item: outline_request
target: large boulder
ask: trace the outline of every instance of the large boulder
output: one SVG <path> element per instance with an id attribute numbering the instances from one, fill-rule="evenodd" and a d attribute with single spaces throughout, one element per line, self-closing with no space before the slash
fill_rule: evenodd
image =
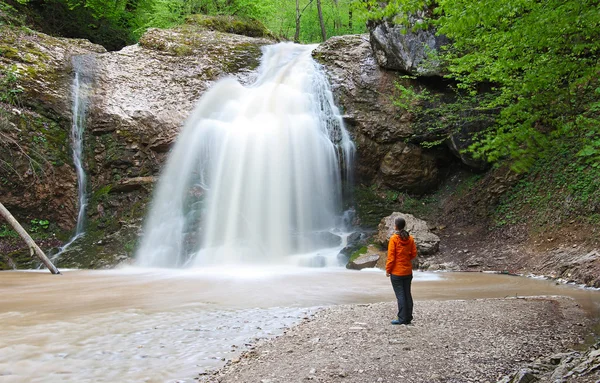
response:
<path id="1" fill-rule="evenodd" d="M 370 42 L 378 64 L 383 68 L 400 71 L 415 76 L 442 76 L 441 62 L 436 54 L 441 48 L 449 42 L 445 36 L 436 34 L 436 29 L 431 27 L 425 28 L 420 27 L 414 28 L 416 24 L 425 22 L 427 17 L 426 12 L 422 11 L 408 16 L 408 25 L 400 25 L 387 20 L 369 23 L 370 37 Z"/>
<path id="2" fill-rule="evenodd" d="M 369 245 L 366 252 L 360 255 L 355 259 L 349 262 L 346 266 L 347 269 L 360 270 L 366 268 L 373 268 L 377 266 L 380 261 L 381 257 L 386 257 L 386 252 L 381 250 L 375 245 Z"/>
<path id="3" fill-rule="evenodd" d="M 429 230 L 428 226 L 426 221 L 417 218 L 410 214 L 406 214 L 398 212 L 394 212 L 393 214 L 382 219 L 378 227 L 378 232 L 375 238 L 375 242 L 386 249 L 387 247 L 389 239 L 394 232 L 396 218 L 404 218 L 406 222 L 406 230 L 414 237 L 417 247 L 418 255 L 434 255 L 439 249 L 440 238 Z"/>

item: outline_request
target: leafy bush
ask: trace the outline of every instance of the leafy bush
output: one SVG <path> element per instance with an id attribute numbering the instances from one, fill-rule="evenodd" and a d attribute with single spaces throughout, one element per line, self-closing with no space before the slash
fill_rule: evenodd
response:
<path id="1" fill-rule="evenodd" d="M 18 78 L 16 70 L 16 66 L 0 69 L 0 102 L 4 102 L 13 105 L 19 104 L 20 100 L 20 96 L 23 92 L 23 88 L 18 84 Z M 1 46 L 0 48 L 0 55 L 1 57 L 4 53 Z"/>
<path id="2" fill-rule="evenodd" d="M 444 61 L 449 78 L 455 81 L 463 96 L 480 96 L 485 88 L 485 97 L 477 101 L 480 109 L 497 111 L 495 122 L 475 143 L 470 149 L 475 155 L 493 162 L 501 162 L 509 158 L 515 171 L 526 171 L 546 152 L 551 153 L 562 139 L 580 138 L 572 148 L 590 165 L 595 167 L 600 156 L 600 68 L 600 19 L 598 15 L 599 0 L 542 0 L 538 1 L 506 0 L 502 1 L 490 0 L 475 1 L 467 0 L 391 0 L 383 7 L 375 0 L 361 2 L 367 10 L 370 18 L 388 18 L 408 26 L 408 14 L 417 12 L 426 16 L 412 28 L 437 28 L 437 32 L 450 38 L 452 43 L 440 56 Z"/>

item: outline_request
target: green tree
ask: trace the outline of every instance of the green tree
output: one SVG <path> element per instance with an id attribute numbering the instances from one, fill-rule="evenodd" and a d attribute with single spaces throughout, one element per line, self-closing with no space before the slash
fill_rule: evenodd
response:
<path id="1" fill-rule="evenodd" d="M 514 167 L 523 171 L 541 153 L 553 147 L 552 141 L 567 137 L 580 137 L 583 145 L 588 145 L 587 137 L 596 136 L 600 133 L 599 105 L 600 87 L 598 80 L 600 73 L 599 57 L 600 33 L 599 0 L 514 0 L 494 1 L 440 0 L 437 12 L 440 16 L 436 23 L 440 32 L 453 39 L 452 49 L 446 54 L 450 76 L 458 80 L 461 88 L 475 94 L 482 84 L 489 84 L 492 96 L 486 106 L 492 108 L 502 108 L 496 126 L 472 149 L 493 161 L 508 157 L 515 158 Z"/>
<path id="2" fill-rule="evenodd" d="M 392 0 L 382 7 L 374 0 L 356 1 L 371 19 L 387 19 L 406 24 L 408 13 L 426 10 L 432 17 L 413 28 L 436 27 L 438 32 L 450 38 L 452 43 L 442 55 L 450 78 L 456 80 L 459 88 L 468 95 L 485 94 L 479 100 L 481 109 L 500 110 L 496 122 L 471 148 L 476 154 L 493 162 L 511 158 L 515 170 L 525 170 L 539 157 L 551 152 L 559 140 L 573 139 L 575 149 L 592 164 L 600 159 L 600 62 L 598 53 L 600 48 L 600 2 L 596 0 L 436 0 Z"/>

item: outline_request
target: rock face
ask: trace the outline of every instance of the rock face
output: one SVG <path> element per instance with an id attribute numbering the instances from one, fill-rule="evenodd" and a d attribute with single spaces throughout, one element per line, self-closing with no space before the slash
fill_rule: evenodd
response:
<path id="1" fill-rule="evenodd" d="M 587 252 L 582 252 L 582 250 L 570 248 L 572 249 L 560 249 L 551 251 L 540 261 L 529 266 L 537 273 L 548 275 L 568 281 L 581 281 L 587 285 L 598 288 L 600 288 L 600 252 L 596 250 Z"/>
<path id="2" fill-rule="evenodd" d="M 444 35 L 438 36 L 434 28 L 412 28 L 418 23 L 423 22 L 426 17 L 425 12 L 419 12 L 408 17 L 408 26 L 395 24 L 389 21 L 373 22 L 369 25 L 371 45 L 378 63 L 381 67 L 417 76 L 438 76 L 442 75 L 440 60 L 435 58 L 435 54 L 440 51 L 441 47 L 450 43 Z"/>
<path id="3" fill-rule="evenodd" d="M 74 226 L 77 215 L 77 181 L 71 158 L 69 139 L 71 112 L 71 59 L 74 55 L 95 54 L 105 52 L 104 48 L 84 40 L 57 38 L 21 28 L 0 25 L 0 95 L 0 154 L 0 193 L 3 203 L 23 222 L 28 223 L 33 219 L 44 219 L 65 230 L 69 230 Z"/>
<path id="4" fill-rule="evenodd" d="M 383 184 L 397 190 L 403 190 L 415 193 L 420 193 L 435 188 L 439 180 L 439 171 L 436 162 L 436 158 L 419 146 L 398 142 L 391 147 L 390 151 L 386 154 L 381 163 L 379 176 Z"/>
<path id="5" fill-rule="evenodd" d="M 20 102 L 14 106 L 1 103 L 0 123 L 2 130 L 0 158 L 13 167 L 0 169 L 0 176 L 11 182 L 0 182 L 0 192 L 7 207 L 26 222 L 33 218 L 47 219 L 63 228 L 62 236 L 68 238 L 77 216 L 77 181 L 72 163 L 69 135 L 71 124 L 71 58 L 75 55 L 89 55 L 94 83 L 84 142 L 84 165 L 89 179 L 88 225 L 84 239 L 58 262 L 61 267 L 102 267 L 111 265 L 131 255 L 153 186 L 162 164 L 185 119 L 201 96 L 214 82 L 223 77 L 234 76 L 243 83 L 251 82 L 260 61 L 262 46 L 275 42 L 269 38 L 257 38 L 220 32 L 200 25 L 194 21 L 172 30 L 150 30 L 141 38 L 140 43 L 117 52 L 106 53 L 103 48 L 82 40 L 53 38 L 37 32 L 28 32 L 20 28 L 0 27 L 0 59 L 3 67 L 14 68 L 17 78 L 16 89 L 25 89 Z M 83 253 L 101 254 L 100 249 L 107 249 L 106 260 L 89 259 Z"/>
<path id="6" fill-rule="evenodd" d="M 378 232 L 375 237 L 375 241 L 384 248 L 387 248 L 388 241 L 394 231 L 395 221 L 396 218 L 404 218 L 406 222 L 406 230 L 414 237 L 417 247 L 418 255 L 434 255 L 439 249 L 439 244 L 440 240 L 438 236 L 432 233 L 429 229 L 425 221 L 417 218 L 410 214 L 406 214 L 395 212 L 393 214 L 387 217 L 383 218 L 378 228 Z"/>
<path id="7" fill-rule="evenodd" d="M 404 143 L 415 134 L 411 114 L 394 104 L 392 97 L 397 91 L 395 83 L 408 81 L 399 78 L 397 73 L 380 68 L 374 56 L 367 35 L 346 36 L 332 37 L 316 49 L 312 55 L 324 66 L 337 102 L 343 112 L 346 124 L 357 146 L 357 177 L 359 182 L 370 183 L 374 181 L 406 191 L 424 194 L 437 184 L 439 176 L 435 156 L 427 153 L 416 145 Z M 395 162 L 399 160 L 408 166 L 398 167 Z M 425 166 L 425 170 L 421 171 L 420 166 Z"/>
<path id="8" fill-rule="evenodd" d="M 435 59 L 430 56 L 431 53 L 439 50 L 441 46 L 446 44 L 448 40 L 443 37 L 436 36 L 434 31 L 430 30 L 420 30 L 413 32 L 409 30 L 404 33 L 404 27 L 395 25 L 388 22 L 382 22 L 371 29 L 370 34 L 371 45 L 375 53 L 375 56 L 379 65 L 387 69 L 397 70 L 411 75 L 420 76 L 437 76 L 441 75 L 440 61 Z"/>

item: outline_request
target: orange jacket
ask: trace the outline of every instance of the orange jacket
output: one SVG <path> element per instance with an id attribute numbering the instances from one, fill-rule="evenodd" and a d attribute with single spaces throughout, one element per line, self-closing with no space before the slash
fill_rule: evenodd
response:
<path id="1" fill-rule="evenodd" d="M 398 234 L 393 234 L 389 241 L 388 250 L 388 255 L 386 265 L 386 273 L 398 276 L 407 276 L 412 274 L 412 265 L 411 261 L 417 256 L 417 251 L 415 242 L 412 236 L 405 240 L 401 239 Z"/>

